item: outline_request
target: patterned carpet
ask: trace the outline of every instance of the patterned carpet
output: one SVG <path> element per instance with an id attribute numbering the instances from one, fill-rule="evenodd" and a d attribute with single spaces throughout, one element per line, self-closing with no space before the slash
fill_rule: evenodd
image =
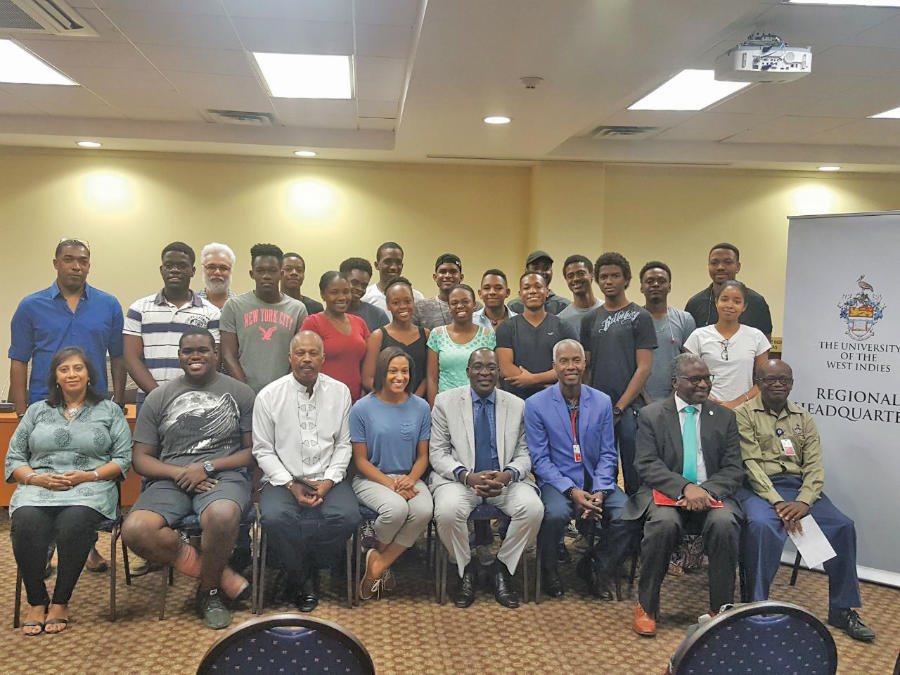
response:
<path id="1" fill-rule="evenodd" d="M 630 629 L 634 601 L 602 603 L 586 597 L 573 573 L 574 564 L 563 567 L 568 591 L 563 600 L 549 600 L 509 610 L 497 605 L 488 591 L 480 590 L 475 604 L 467 610 L 434 604 L 424 548 L 408 553 L 396 566 L 398 589 L 389 599 L 371 602 L 350 611 L 342 604 L 343 580 L 331 580 L 323 574 L 323 600 L 313 615 L 337 622 L 354 632 L 370 651 L 379 673 L 564 673 L 568 672 L 661 673 L 695 616 L 705 611 L 705 572 L 668 578 L 663 588 L 659 635 L 654 639 L 639 638 Z M 168 596 L 166 620 L 157 621 L 155 610 L 161 581 L 159 571 L 135 580 L 133 587 L 126 587 L 119 564 L 119 621 L 107 621 L 108 576 L 84 572 L 70 604 L 75 622 L 62 635 L 26 637 L 11 628 L 15 578 L 15 567 L 8 535 L 8 521 L 0 515 L 0 599 L 5 625 L 0 673 L 192 673 L 218 633 L 204 629 L 192 609 L 194 582 L 178 574 Z M 900 591 L 864 582 L 862 617 L 879 635 L 874 645 L 858 644 L 840 632 L 833 632 L 839 653 L 841 673 L 891 674 L 900 646 Z M 827 615 L 827 580 L 824 575 L 802 571 L 796 588 L 788 586 L 789 568 L 782 568 L 772 590 L 773 597 L 805 606 L 824 619 Z M 235 624 L 251 617 L 248 608 L 235 612 Z M 265 610 L 292 611 L 291 605 L 270 603 Z M 101 535 L 100 551 L 108 552 L 108 539 Z M 452 593 L 456 580 L 447 583 Z"/>

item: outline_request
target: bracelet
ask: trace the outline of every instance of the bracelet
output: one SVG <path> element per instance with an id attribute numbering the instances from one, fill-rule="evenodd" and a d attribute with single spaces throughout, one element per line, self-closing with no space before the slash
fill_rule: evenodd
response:
<path id="1" fill-rule="evenodd" d="M 94 480 L 96 481 L 101 481 L 99 473 L 97 470 L 93 470 L 93 473 L 95 477 Z"/>
<path id="2" fill-rule="evenodd" d="M 470 471 L 466 470 L 462 476 L 462 482 L 464 486 L 469 487 L 468 481 L 467 480 L 469 476 L 471 473 Z"/>
<path id="3" fill-rule="evenodd" d="M 33 472 L 24 478 L 24 485 L 27 486 L 30 484 L 30 480 L 34 477 L 38 475 L 38 473 L 37 472 Z"/>
<path id="4" fill-rule="evenodd" d="M 294 480 L 292 479 L 286 483 L 285 486 L 288 490 L 291 490 L 294 484 Z"/>

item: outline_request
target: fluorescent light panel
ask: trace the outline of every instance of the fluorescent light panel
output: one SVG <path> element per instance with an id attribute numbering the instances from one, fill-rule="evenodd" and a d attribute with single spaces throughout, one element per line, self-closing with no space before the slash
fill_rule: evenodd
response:
<path id="1" fill-rule="evenodd" d="M 68 86 L 78 86 L 75 82 L 68 78 L 28 51 L 9 39 L 0 39 L 0 82 L 22 84 L 63 85 Z"/>
<path id="2" fill-rule="evenodd" d="M 319 55 L 268 53 L 252 52 L 272 97 L 283 98 L 344 99 L 352 99 L 351 68 L 351 57 L 346 55 Z"/>
<path id="3" fill-rule="evenodd" d="M 882 7 L 900 7 L 900 0 L 809 0 L 787 0 L 791 4 L 826 5 L 844 5 Z"/>
<path id="4" fill-rule="evenodd" d="M 842 167 L 835 165 L 825 165 L 823 166 L 819 166 L 818 169 L 819 171 L 828 172 L 833 172 L 840 171 Z"/>
<path id="5" fill-rule="evenodd" d="M 900 118 L 900 107 L 892 109 L 873 115 L 871 115 L 870 118 L 877 119 L 896 119 Z"/>
<path id="6" fill-rule="evenodd" d="M 714 80 L 714 70 L 685 69 L 640 100 L 628 107 L 629 110 L 701 110 L 745 87 L 749 86 L 750 82 L 726 82 Z"/>
<path id="7" fill-rule="evenodd" d="M 511 118 L 507 116 L 497 115 L 483 117 L 483 121 L 488 124 L 495 125 L 503 125 L 511 123 Z"/>

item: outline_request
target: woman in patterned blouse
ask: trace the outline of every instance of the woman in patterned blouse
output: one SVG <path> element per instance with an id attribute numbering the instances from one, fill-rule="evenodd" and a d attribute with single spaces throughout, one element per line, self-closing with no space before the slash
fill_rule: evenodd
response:
<path id="1" fill-rule="evenodd" d="M 67 627 L 69 617 L 68 602 L 96 537 L 96 528 L 103 520 L 116 518 L 118 505 L 117 480 L 123 478 L 131 462 L 131 435 L 121 409 L 114 402 L 105 399 L 92 388 L 96 378 L 93 366 L 81 348 L 66 347 L 55 354 L 50 364 L 47 399 L 30 405 L 10 441 L 5 468 L 6 481 L 18 483 L 10 502 L 11 536 L 15 558 L 25 584 L 29 609 L 23 628 L 23 634 L 59 633 Z M 57 579 L 51 600 L 43 580 L 48 547 L 55 540 L 58 553 Z"/>

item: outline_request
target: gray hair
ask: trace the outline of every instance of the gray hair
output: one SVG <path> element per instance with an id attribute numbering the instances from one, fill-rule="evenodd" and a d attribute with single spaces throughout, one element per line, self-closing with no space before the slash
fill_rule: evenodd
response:
<path id="1" fill-rule="evenodd" d="M 235 255 L 232 249 L 224 243 L 212 242 L 203 247 L 201 251 L 200 258 L 202 264 L 206 257 L 211 254 L 224 254 L 230 259 L 232 268 L 234 268 L 236 263 Z"/>
<path id="2" fill-rule="evenodd" d="M 585 356 L 585 351 L 583 345 L 575 339 L 567 338 L 558 342 L 554 345 L 552 354 L 553 356 L 553 363 L 556 363 L 558 351 L 562 346 L 574 346 L 578 348 L 583 359 Z"/>
<path id="3" fill-rule="evenodd" d="M 671 374 L 673 378 L 680 376 L 684 371 L 685 366 L 689 364 L 697 364 L 706 365 L 702 358 L 696 354 L 688 353 L 681 353 L 674 358 L 671 365 Z"/>

